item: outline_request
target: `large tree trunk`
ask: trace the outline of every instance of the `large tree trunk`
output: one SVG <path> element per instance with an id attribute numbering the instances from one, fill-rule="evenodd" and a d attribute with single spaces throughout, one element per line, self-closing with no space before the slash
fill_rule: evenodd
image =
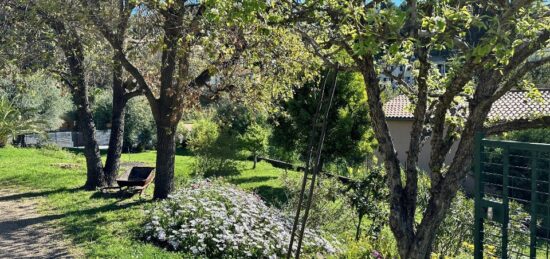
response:
<path id="1" fill-rule="evenodd" d="M 119 167 L 123 143 L 125 119 L 125 110 L 127 101 L 125 97 L 125 92 L 122 80 L 122 67 L 116 59 L 114 60 L 113 79 L 113 90 L 112 108 L 111 129 L 106 162 L 104 172 L 106 184 L 110 186 L 114 185 L 117 175 Z"/>
<path id="2" fill-rule="evenodd" d="M 84 154 L 86 159 L 87 169 L 87 179 L 84 188 L 90 190 L 104 186 L 105 184 L 103 173 L 103 168 L 98 145 L 95 135 L 95 126 L 88 96 L 88 86 L 85 79 L 84 62 L 85 59 L 83 47 L 78 34 L 73 28 L 67 27 L 62 21 L 40 11 L 39 13 L 53 29 L 58 36 L 59 47 L 63 50 L 65 57 L 67 66 L 70 72 L 69 77 L 63 76 L 65 81 L 70 88 L 74 104 L 77 108 L 79 129 L 82 134 L 85 143 L 84 148 Z"/>
<path id="3" fill-rule="evenodd" d="M 126 101 L 114 97 L 113 101 L 110 138 L 109 141 L 109 145 L 105 167 L 104 172 L 106 182 L 109 186 L 113 185 L 116 179 L 120 163 L 120 159 L 122 150 L 123 142 L 124 131 L 125 117 L 125 111 Z"/>
<path id="4" fill-rule="evenodd" d="M 157 144 L 156 173 L 154 195 L 154 199 L 166 199 L 174 188 L 173 178 L 174 178 L 175 151 L 176 145 L 176 129 L 177 125 L 163 126 L 164 124 L 157 122 Z"/>
<path id="5" fill-rule="evenodd" d="M 78 122 L 80 131 L 83 137 L 84 143 L 84 154 L 86 159 L 87 171 L 87 179 L 84 188 L 89 190 L 93 190 L 99 187 L 105 186 L 105 182 L 102 163 L 98 145 L 95 134 L 96 132 L 87 92 L 87 87 L 83 86 L 78 87 L 73 89 L 73 99 L 76 106 L 79 117 Z"/>

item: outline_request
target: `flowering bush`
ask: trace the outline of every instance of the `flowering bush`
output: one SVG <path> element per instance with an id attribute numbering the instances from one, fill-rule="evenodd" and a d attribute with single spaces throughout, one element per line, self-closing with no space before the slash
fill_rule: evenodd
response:
<path id="1" fill-rule="evenodd" d="M 189 252 L 197 256 L 203 256 L 211 258 L 276 258 L 285 255 L 289 244 L 292 221 L 288 218 L 283 216 L 281 212 L 264 204 L 260 197 L 244 191 L 226 183 L 199 181 L 177 192 L 168 199 L 156 204 L 151 210 L 147 212 L 144 233 L 146 239 L 175 250 Z M 306 228 L 302 251 L 306 253 L 336 253 L 335 248 L 315 231 Z"/>

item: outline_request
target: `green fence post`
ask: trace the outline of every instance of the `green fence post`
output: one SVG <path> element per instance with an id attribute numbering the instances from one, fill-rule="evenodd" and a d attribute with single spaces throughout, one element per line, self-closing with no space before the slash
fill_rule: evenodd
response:
<path id="1" fill-rule="evenodd" d="M 502 184 L 503 188 L 502 192 L 503 214 L 503 219 L 501 228 L 502 234 L 502 241 L 501 245 L 502 249 L 502 253 L 501 258 L 506 259 L 508 256 L 508 234 L 509 212 L 509 188 L 508 190 L 509 184 L 509 153 L 510 147 L 508 144 L 504 146 L 503 159 L 503 176 L 502 174 L 503 179 Z"/>
<path id="2" fill-rule="evenodd" d="M 537 202 L 537 170 L 536 172 L 538 152 L 531 150 L 531 164 L 530 168 L 531 174 L 531 197 L 530 212 L 531 216 L 530 227 L 530 258 L 536 258 L 536 248 L 537 242 L 536 238 L 537 226 L 536 206 Z"/>
<path id="3" fill-rule="evenodd" d="M 482 197 L 482 181 L 481 177 L 482 161 L 482 145 L 483 133 L 477 133 L 475 137 L 474 156 L 474 164 L 475 188 L 475 200 L 474 223 L 474 259 L 483 259 L 483 219 L 481 203 Z"/>

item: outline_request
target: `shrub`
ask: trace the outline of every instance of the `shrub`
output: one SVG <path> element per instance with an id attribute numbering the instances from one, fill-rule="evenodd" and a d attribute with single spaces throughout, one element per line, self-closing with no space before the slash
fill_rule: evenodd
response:
<path id="1" fill-rule="evenodd" d="M 286 255 L 287 245 L 289 241 L 292 222 L 279 211 L 269 207 L 256 195 L 246 192 L 228 184 L 217 182 L 199 181 L 177 192 L 168 199 L 154 205 L 152 209 L 147 212 L 143 236 L 148 240 L 174 250 L 189 252 L 197 256 L 212 258 L 274 258 Z M 318 232 L 307 229 L 305 236 L 303 251 L 307 253 L 336 253 L 335 248 L 325 239 L 321 237 Z"/>
<path id="2" fill-rule="evenodd" d="M 207 119 L 198 119 L 194 124 L 193 128 L 189 134 L 189 138 L 188 143 L 190 148 L 195 154 L 200 155 L 207 155 L 215 142 L 216 142 L 220 134 L 219 126 L 211 120 Z"/>
<path id="3" fill-rule="evenodd" d="M 348 197 L 350 205 L 354 208 L 357 216 L 356 240 L 361 239 L 362 225 L 363 218 L 366 216 L 369 221 L 370 225 L 368 226 L 366 234 L 375 240 L 384 226 L 389 215 L 389 207 L 387 201 L 389 192 L 386 184 L 387 178 L 384 170 L 378 166 L 370 170 L 366 170 L 365 174 L 360 178 L 349 184 L 349 191 L 346 193 Z"/>
<path id="4" fill-rule="evenodd" d="M 221 131 L 219 126 L 215 122 L 210 119 L 204 118 L 205 119 L 200 119 L 195 122 L 191 131 L 188 136 L 188 144 L 192 152 L 197 155 L 197 160 L 196 158 L 192 174 L 206 176 L 213 176 L 237 174 L 238 173 L 234 159 L 237 157 L 237 140 L 235 136 L 226 131 Z"/>
<path id="5" fill-rule="evenodd" d="M 3 147 L 8 144 L 9 137 L 13 137 L 21 134 L 38 133 L 42 131 L 43 123 L 32 119 L 24 119 L 21 114 L 19 110 L 14 107 L 5 97 L 0 97 L 0 147 Z"/>
<path id="6" fill-rule="evenodd" d="M 46 71 L 42 70 L 28 71 L 22 70 L 11 64 L 6 64 L 3 71 L 9 74 L 0 78 L 0 97 L 9 100 L 12 106 L 18 110 L 23 120 L 40 121 L 44 130 L 54 130 L 63 124 L 62 116 L 73 108 L 71 101 L 71 96 L 64 90 L 63 85 Z"/>
<path id="7" fill-rule="evenodd" d="M 309 227 L 322 230 L 333 234 L 336 236 L 341 237 L 348 235 L 346 233 L 354 233 L 355 227 L 353 223 L 355 220 L 355 212 L 342 192 L 346 188 L 338 180 L 324 177 L 318 177 L 316 183 L 315 190 L 308 218 L 307 225 Z M 288 198 L 288 203 L 284 209 L 288 214 L 293 215 L 296 211 L 298 204 L 302 181 L 302 177 L 297 178 L 288 176 L 285 172 L 281 177 L 284 186 L 287 191 Z"/>
<path id="8" fill-rule="evenodd" d="M 442 257 L 445 256 L 456 257 L 462 254 L 467 253 L 465 243 L 473 239 L 473 235 L 474 201 L 468 198 L 460 191 L 459 191 L 454 199 L 448 212 L 443 222 L 439 228 L 437 234 L 436 239 L 433 245 L 432 252 Z"/>
<path id="9" fill-rule="evenodd" d="M 133 98 L 128 102 L 126 110 L 125 121 L 124 144 L 124 150 L 134 149 L 135 150 L 140 151 L 144 149 L 153 149 L 156 142 L 156 128 L 150 107 L 145 97 L 140 96 L 140 97 Z"/>
<path id="10" fill-rule="evenodd" d="M 516 131 L 509 132 L 502 135 L 502 138 L 512 140 L 525 142 L 544 143 L 550 144 L 550 129 L 548 128 L 541 128 L 537 129 L 531 129 Z"/>

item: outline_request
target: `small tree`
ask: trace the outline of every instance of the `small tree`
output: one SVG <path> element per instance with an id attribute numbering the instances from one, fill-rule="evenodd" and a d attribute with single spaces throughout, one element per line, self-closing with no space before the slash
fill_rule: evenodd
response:
<path id="1" fill-rule="evenodd" d="M 348 174 L 348 166 L 357 171 L 365 160 L 372 160 L 375 142 L 368 113 L 367 100 L 364 83 L 359 73 L 338 73 L 336 80 L 337 86 L 328 117 L 328 123 L 323 154 L 324 165 L 343 165 L 344 170 L 336 170 L 341 174 Z M 291 153 L 296 152 L 306 158 L 308 139 L 319 93 L 318 83 L 310 82 L 294 90 L 293 98 L 283 102 L 281 111 L 273 120 L 277 123 L 273 130 L 273 145 L 281 148 L 286 152 Z M 335 83 L 332 75 L 323 75 L 329 78 L 325 84 L 325 78 L 320 78 L 321 84 L 331 85 Z"/>
<path id="2" fill-rule="evenodd" d="M 252 153 L 254 160 L 253 169 L 257 168 L 256 167 L 258 156 L 266 152 L 268 147 L 269 142 L 270 130 L 256 123 L 252 123 L 254 124 L 249 125 L 246 131 L 240 138 L 242 144 L 244 149 Z"/>

